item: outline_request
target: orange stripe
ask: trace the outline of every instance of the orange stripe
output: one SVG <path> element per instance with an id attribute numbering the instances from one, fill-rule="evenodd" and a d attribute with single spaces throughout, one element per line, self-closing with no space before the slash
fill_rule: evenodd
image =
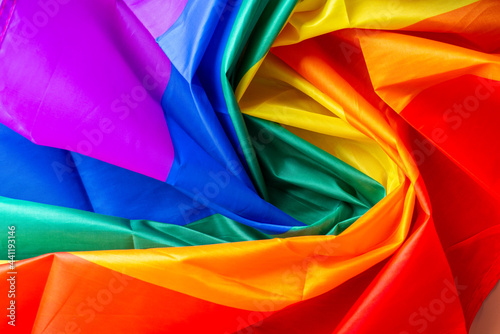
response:
<path id="1" fill-rule="evenodd" d="M 427 35 L 429 38 L 436 39 L 442 38 L 452 41 L 458 45 L 468 46 L 474 49 L 479 48 L 481 51 L 491 53 L 500 52 L 500 31 L 498 28 L 498 23 L 500 19 L 500 2 L 496 0 L 482 0 L 437 16 L 431 17 L 400 30 L 410 31 L 433 32 Z M 458 35 L 456 39 L 449 35 Z M 446 33 L 446 35 L 440 35 L 440 33 Z"/>
<path id="2" fill-rule="evenodd" d="M 79 257 L 66 253 L 57 253 L 18 262 L 18 267 L 16 304 L 17 312 L 16 330 L 20 333 L 196 333 L 210 333 L 217 334 L 235 331 L 263 320 L 272 313 L 267 305 L 262 305 L 260 312 L 251 312 L 223 306 L 201 300 L 124 275 L 84 260 Z M 0 333 L 11 333 L 12 329 L 5 320 L 0 323 Z M 6 283 L 7 264 L 0 267 L 0 278 Z M 2 306 L 9 302 L 6 293 L 1 296 Z"/>

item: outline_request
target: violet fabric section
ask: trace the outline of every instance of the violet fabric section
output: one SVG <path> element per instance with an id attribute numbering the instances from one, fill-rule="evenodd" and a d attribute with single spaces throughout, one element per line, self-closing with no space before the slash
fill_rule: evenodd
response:
<path id="1" fill-rule="evenodd" d="M 188 0 L 125 0 L 125 2 L 138 18 L 150 32 L 154 38 L 157 38 L 167 31 L 179 17 L 186 5 Z"/>
<path id="2" fill-rule="evenodd" d="M 164 181 L 167 177 L 174 158 L 173 146 L 160 101 L 170 77 L 171 64 L 150 33 L 123 2 L 108 0 L 87 0 L 83 1 L 45 2 L 51 5 L 35 5 L 30 1 L 17 1 L 13 8 L 11 18 L 4 34 L 0 51 L 0 121 L 35 143 L 74 151 Z"/>

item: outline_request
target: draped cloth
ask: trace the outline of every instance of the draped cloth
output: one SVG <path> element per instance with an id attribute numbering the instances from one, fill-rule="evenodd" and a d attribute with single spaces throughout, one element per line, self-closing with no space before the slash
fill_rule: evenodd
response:
<path id="1" fill-rule="evenodd" d="M 1 333 L 437 333 L 466 333 L 482 303 L 500 277 L 500 152 L 496 126 L 500 121 L 500 3 L 494 0 L 415 1 L 395 0 L 85 0 L 42 0 L 38 2 L 2 0 L 0 4 L 0 211 L 0 302 L 7 317 L 0 323 Z"/>

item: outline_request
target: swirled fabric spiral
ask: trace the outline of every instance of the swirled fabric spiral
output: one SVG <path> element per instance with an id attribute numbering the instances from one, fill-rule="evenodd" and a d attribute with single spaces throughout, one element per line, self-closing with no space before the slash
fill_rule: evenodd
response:
<path id="1" fill-rule="evenodd" d="M 368 334 L 467 333 L 483 301 L 500 277 L 500 114 L 500 1 L 493 0 L 64 0 L 0 0 L 0 273 L 1 333 L 238 333 L 364 333 Z"/>

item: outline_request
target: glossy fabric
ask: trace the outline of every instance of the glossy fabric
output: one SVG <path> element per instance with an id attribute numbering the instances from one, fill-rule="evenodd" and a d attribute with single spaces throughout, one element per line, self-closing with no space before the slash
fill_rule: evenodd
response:
<path id="1" fill-rule="evenodd" d="M 61 144 L 34 145 L 40 142 L 23 132 L 32 117 L 11 103 L 31 102 L 11 93 L 17 77 L 10 68 L 25 66 L 5 44 L 15 27 L 17 7 L 10 0 L 2 3 L 13 19 L 0 10 L 0 22 L 9 24 L 0 48 L 1 67 L 8 75 L 0 78 L 2 97 L 0 105 L 1 129 L 0 159 L 11 164 L 0 169 L 0 206 L 2 230 L 13 224 L 17 231 L 17 289 L 18 332 L 145 333 L 466 333 L 484 298 L 500 277 L 500 238 L 495 120 L 498 107 L 498 13 L 495 1 L 299 1 L 187 1 L 99 3 L 119 19 L 107 21 L 106 29 L 126 25 L 140 41 L 141 48 L 119 45 L 117 55 L 140 54 L 145 63 L 169 64 L 169 74 L 160 94 L 149 94 L 154 105 L 141 114 L 141 122 L 152 121 L 147 115 L 160 109 L 163 119 L 155 125 L 168 127 L 169 142 L 159 138 L 155 145 L 171 144 L 171 164 L 165 169 L 165 152 L 156 151 L 148 169 L 135 168 L 145 161 L 130 163 L 135 151 L 118 162 L 95 154 L 82 155 Z M 56 143 L 68 142 L 70 127 L 51 132 Z M 126 84 L 116 76 L 112 66 L 101 75 L 109 81 Z M 0 265 L 0 278 L 4 283 L 9 276 L 8 263 Z M 101 33 L 105 30 L 97 19 L 85 22 Z M 106 111 L 81 109 L 82 115 L 105 115 Z M 61 94 L 70 106 L 79 101 L 70 94 Z M 98 88 L 76 85 L 88 96 Z M 121 130 L 115 137 L 127 146 L 128 138 Z M 43 106 L 52 104 L 34 95 L 32 100 Z M 111 95 L 105 86 L 98 92 L 109 99 Z M 141 130 L 153 135 L 142 123 L 133 123 Z M 12 326 L 2 322 L 2 330 L 13 331 Z M 8 244 L 1 240 L 2 253 L 6 253 Z"/>

